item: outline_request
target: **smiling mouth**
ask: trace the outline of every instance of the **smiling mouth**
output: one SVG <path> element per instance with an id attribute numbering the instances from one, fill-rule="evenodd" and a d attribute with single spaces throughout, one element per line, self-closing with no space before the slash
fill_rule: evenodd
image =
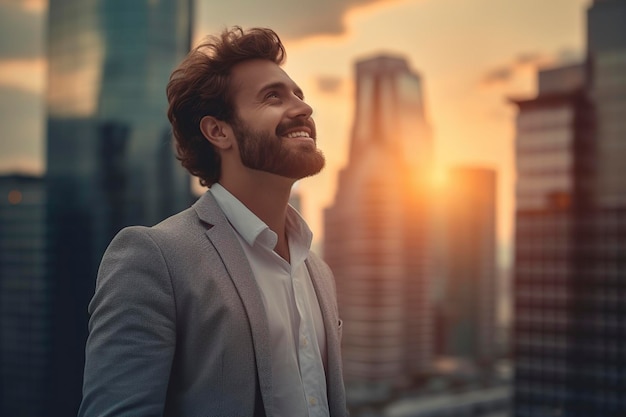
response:
<path id="1" fill-rule="evenodd" d="M 285 136 L 288 138 L 311 138 L 309 133 L 305 131 L 295 131 L 293 132 L 287 133 Z"/>

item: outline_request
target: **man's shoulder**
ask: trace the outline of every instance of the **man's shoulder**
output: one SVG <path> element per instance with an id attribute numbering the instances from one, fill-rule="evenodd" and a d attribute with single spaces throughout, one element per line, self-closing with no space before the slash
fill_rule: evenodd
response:
<path id="1" fill-rule="evenodd" d="M 153 226 L 148 228 L 151 233 L 160 234 L 165 234 L 171 236 L 183 235 L 188 233 L 193 230 L 204 232 L 212 225 L 210 219 L 220 214 L 209 193 L 207 192 L 198 199 L 192 206 L 165 219 Z"/>
<path id="2" fill-rule="evenodd" d="M 195 235 L 202 235 L 207 229 L 207 225 L 200 220 L 192 206 L 169 217 L 152 226 L 138 225 L 127 226 L 120 230 L 114 240 L 122 239 L 141 240 L 146 238 L 159 246 L 170 244 L 181 244 Z"/>
<path id="3" fill-rule="evenodd" d="M 191 206 L 186 209 L 171 216 L 152 226 L 130 226 L 123 229 L 118 233 L 118 237 L 123 236 L 132 241 L 147 239 L 160 248 L 175 252 L 193 247 L 206 241 L 206 233 L 216 225 L 227 223 L 223 214 L 208 191 L 203 195 Z M 225 230 L 221 226 L 218 230 Z"/>
<path id="4" fill-rule="evenodd" d="M 165 219 L 153 226 L 148 228 L 153 231 L 159 233 L 157 232 L 181 233 L 178 231 L 191 227 L 196 227 L 200 224 L 199 219 L 193 207 L 188 207 L 188 208 Z"/>

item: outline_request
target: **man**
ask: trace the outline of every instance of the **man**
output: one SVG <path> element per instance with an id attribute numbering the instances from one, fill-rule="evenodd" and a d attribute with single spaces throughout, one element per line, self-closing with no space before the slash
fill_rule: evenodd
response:
<path id="1" fill-rule="evenodd" d="M 130 227 L 119 232 L 103 257 L 90 310 L 90 333 L 86 347 L 85 377 L 80 416 L 145 416 L 208 417 L 283 416 L 346 416 L 340 354 L 341 323 L 338 317 L 333 277 L 327 266 L 309 250 L 312 236 L 301 216 L 287 204 L 294 181 L 317 173 L 324 167 L 324 157 L 316 146 L 316 132 L 311 107 L 305 103 L 302 91 L 280 67 L 286 54 L 278 36 L 269 29 L 242 30 L 237 26 L 193 50 L 172 75 L 168 85 L 169 117 L 175 134 L 178 157 L 184 166 L 210 188 L 192 207 L 152 227 Z"/>

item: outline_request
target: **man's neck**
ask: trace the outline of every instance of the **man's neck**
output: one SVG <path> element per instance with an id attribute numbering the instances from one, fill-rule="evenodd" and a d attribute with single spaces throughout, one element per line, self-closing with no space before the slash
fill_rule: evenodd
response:
<path id="1" fill-rule="evenodd" d="M 294 180 L 258 171 L 252 175 L 232 179 L 223 177 L 219 182 L 226 189 L 277 234 L 278 240 L 275 250 L 279 255 L 288 261 L 290 260 L 286 231 L 286 212 L 291 190 Z"/>

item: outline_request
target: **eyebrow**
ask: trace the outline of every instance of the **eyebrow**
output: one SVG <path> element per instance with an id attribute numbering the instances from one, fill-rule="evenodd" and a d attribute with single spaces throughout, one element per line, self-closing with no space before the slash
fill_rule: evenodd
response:
<path id="1" fill-rule="evenodd" d="M 260 89 L 258 94 L 260 95 L 269 90 L 275 89 L 290 90 L 289 86 L 285 83 L 281 81 L 277 81 L 264 86 Z M 300 87 L 296 86 L 296 87 L 293 91 L 303 97 L 304 97 L 304 93 Z"/>

